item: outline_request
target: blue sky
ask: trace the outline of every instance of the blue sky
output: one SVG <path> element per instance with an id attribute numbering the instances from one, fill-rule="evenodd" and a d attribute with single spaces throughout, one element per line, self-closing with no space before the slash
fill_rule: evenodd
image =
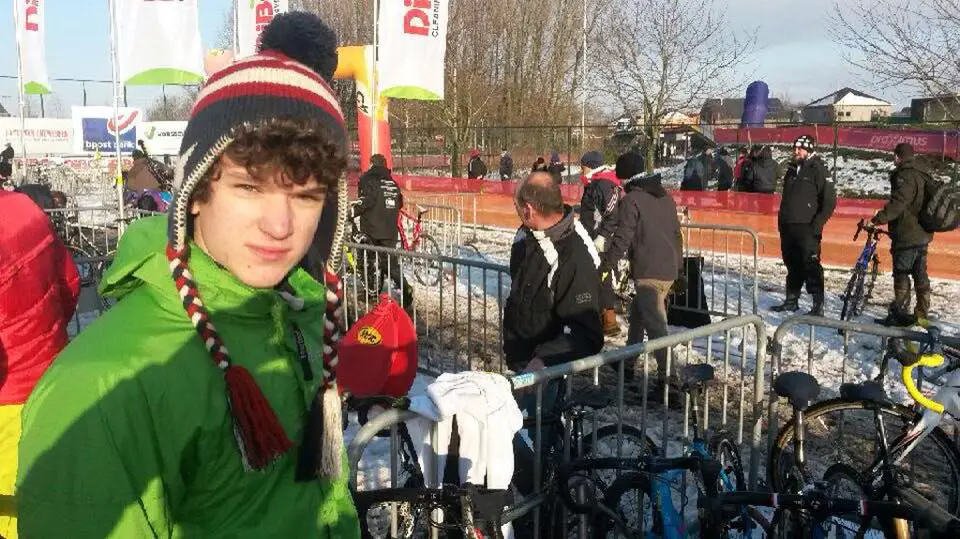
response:
<path id="1" fill-rule="evenodd" d="M 828 34 L 827 16 L 836 0 L 716 0 L 718 5 L 726 5 L 730 29 L 758 28 L 758 49 L 746 71 L 753 78 L 766 81 L 773 96 L 787 95 L 796 101 L 810 101 L 845 86 L 851 86 L 893 101 L 897 106 L 907 106 L 912 96 L 889 90 L 878 90 L 844 62 L 841 53 Z M 48 70 L 52 78 L 110 79 L 109 36 L 107 0 L 46 0 Z M 218 35 L 227 20 L 231 0 L 200 0 L 200 23 L 204 46 L 208 48 L 215 46 Z M 15 43 L 13 33 L 12 9 L 0 9 L 0 30 L 0 35 L 10 53 L 0 56 L 0 75 L 16 75 Z M 70 105 L 81 104 L 82 93 L 80 83 L 53 81 L 54 90 L 64 115 L 68 116 Z M 143 87 L 128 89 L 128 101 L 131 106 L 147 106 L 158 93 L 158 88 Z M 89 105 L 109 104 L 112 91 L 108 84 L 89 84 L 87 88 Z M 0 103 L 12 111 L 16 109 L 16 81 L 0 79 Z M 48 102 L 47 115 L 54 116 L 56 106 Z"/>

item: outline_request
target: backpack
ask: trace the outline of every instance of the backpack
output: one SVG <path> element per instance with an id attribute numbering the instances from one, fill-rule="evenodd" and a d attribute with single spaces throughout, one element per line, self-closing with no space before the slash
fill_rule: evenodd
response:
<path id="1" fill-rule="evenodd" d="M 925 179 L 924 186 L 924 201 L 918 216 L 919 223 L 924 230 L 931 233 L 952 231 L 960 226 L 960 191 L 954 186 L 935 179 L 924 172 Z"/>

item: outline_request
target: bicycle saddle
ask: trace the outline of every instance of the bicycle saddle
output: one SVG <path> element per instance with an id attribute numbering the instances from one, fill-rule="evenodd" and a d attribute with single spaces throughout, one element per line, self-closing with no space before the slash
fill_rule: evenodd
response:
<path id="1" fill-rule="evenodd" d="M 578 390 L 568 398 L 563 407 L 563 411 L 568 411 L 580 408 L 587 408 L 595 410 L 607 408 L 614 404 L 615 398 L 611 391 L 598 388 L 585 388 Z"/>
<path id="2" fill-rule="evenodd" d="M 417 216 L 418 219 L 420 219 L 431 210 L 427 209 L 426 210 L 422 210 L 418 211 Z"/>
<path id="3" fill-rule="evenodd" d="M 883 405 L 889 402 L 888 398 L 881 384 L 874 381 L 868 381 L 860 384 L 848 383 L 840 385 L 840 394 L 842 399 L 853 401 L 863 401 Z"/>
<path id="4" fill-rule="evenodd" d="M 707 364 L 696 364 L 694 365 L 687 365 L 682 368 L 680 372 L 681 390 L 686 391 L 693 388 L 698 388 L 713 380 L 715 376 L 715 369 L 711 366 Z"/>
<path id="5" fill-rule="evenodd" d="M 814 377 L 807 373 L 798 371 L 785 372 L 778 376 L 774 384 L 774 390 L 778 396 L 787 398 L 793 408 L 799 411 L 804 411 L 816 400 L 820 392 L 820 386 L 818 382 Z"/>

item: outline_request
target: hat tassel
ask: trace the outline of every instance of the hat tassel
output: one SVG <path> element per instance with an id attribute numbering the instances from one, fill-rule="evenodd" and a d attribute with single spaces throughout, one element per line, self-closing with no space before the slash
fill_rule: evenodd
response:
<path id="1" fill-rule="evenodd" d="M 342 470 L 343 431 L 342 426 L 342 402 L 335 383 L 323 390 L 323 423 L 325 427 L 323 431 L 320 476 L 329 479 L 335 479 L 340 477 Z"/>
<path id="2" fill-rule="evenodd" d="M 234 431 L 246 469 L 261 470 L 287 452 L 293 446 L 278 418 L 249 371 L 241 366 L 231 365 L 225 369 L 224 375 L 227 387 L 228 398 L 234 423 Z"/>

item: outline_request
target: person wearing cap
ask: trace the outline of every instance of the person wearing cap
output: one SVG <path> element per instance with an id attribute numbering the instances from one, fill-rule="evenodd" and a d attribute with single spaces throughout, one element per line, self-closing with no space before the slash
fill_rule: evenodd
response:
<path id="1" fill-rule="evenodd" d="M 487 173 L 487 168 L 485 164 L 482 160 L 480 151 L 477 148 L 470 151 L 470 159 L 467 166 L 467 175 L 468 179 L 484 179 Z"/>
<path id="2" fill-rule="evenodd" d="M 601 228 L 615 231 L 616 212 L 624 191 L 614 169 L 603 164 L 603 155 L 598 151 L 591 151 L 584 154 L 580 161 L 582 169 L 581 181 L 585 182 L 580 206 L 579 219 L 593 240 L 598 252 L 604 252 L 606 238 L 600 234 Z M 611 280 L 607 279 L 601 283 L 600 298 L 605 336 L 619 336 L 621 329 L 615 311 L 616 299 Z"/>
<path id="3" fill-rule="evenodd" d="M 824 290 L 824 276 L 820 258 L 821 244 L 823 228 L 833 213 L 836 205 L 836 192 L 826 167 L 819 155 L 815 152 L 815 141 L 811 136 L 801 135 L 794 143 L 795 162 L 789 167 L 783 181 L 783 191 L 778 218 L 778 226 L 781 242 L 781 254 L 787 270 L 785 302 L 770 309 L 775 312 L 794 312 L 799 310 L 799 300 L 803 284 L 814 299 L 809 315 L 823 316 Z"/>
<path id="4" fill-rule="evenodd" d="M 176 173 L 175 196 L 168 215 L 134 221 L 120 240 L 115 259 L 101 280 L 100 292 L 118 302 L 70 342 L 42 377 L 24 407 L 17 491 L 20 534 L 24 537 L 316 537 L 359 538 L 359 522 L 348 487 L 343 447 L 342 406 L 336 382 L 337 346 L 341 330 L 340 285 L 328 261 L 326 274 L 319 281 L 301 267 L 325 212 L 344 205 L 331 202 L 344 195 L 347 143 L 345 119 L 330 84 L 337 61 L 335 35 L 318 17 L 297 11 L 276 16 L 261 34 L 260 52 L 211 74 L 199 92 L 184 133 Z M 343 230 L 343 218 L 318 236 L 335 245 Z"/>
<path id="5" fill-rule="evenodd" d="M 606 250 L 601 257 L 601 279 L 608 279 L 611 268 L 615 268 L 620 260 L 629 254 L 631 265 L 631 277 L 634 281 L 636 293 L 631 307 L 627 344 L 641 343 L 645 338 L 654 339 L 668 335 L 666 298 L 679 275 L 682 257 L 680 225 L 675 202 L 663 187 L 661 174 L 646 174 L 642 157 L 634 153 L 626 153 L 619 157 L 616 164 L 616 176 L 624 181 L 625 198 L 620 202 L 616 226 Z M 654 353 L 657 366 L 657 381 L 648 394 L 653 398 L 660 396 L 667 377 L 666 348 Z M 633 366 L 625 370 L 627 380 L 631 382 L 636 378 Z"/>
<path id="6" fill-rule="evenodd" d="M 501 181 L 509 181 L 512 179 L 514 170 L 514 163 L 511 155 L 507 148 L 503 148 L 501 154 L 499 165 L 499 173 Z"/>
<path id="7" fill-rule="evenodd" d="M 887 204 L 872 217 L 872 223 L 878 225 L 889 224 L 893 265 L 894 299 L 890 305 L 886 318 L 874 320 L 885 325 L 908 326 L 928 318 L 931 298 L 931 288 L 927 268 L 928 246 L 934 236 L 920 225 L 919 215 L 923 207 L 927 173 L 916 166 L 913 147 L 908 143 L 899 143 L 894 150 L 894 169 L 890 175 L 891 194 Z M 916 293 L 916 302 L 913 314 L 909 312 L 911 289 L 911 276 Z"/>
<path id="8" fill-rule="evenodd" d="M 557 184 L 562 184 L 562 175 L 566 168 L 561 161 L 559 154 L 556 150 L 553 150 L 551 154 L 549 165 L 547 165 L 546 169 Z"/>

